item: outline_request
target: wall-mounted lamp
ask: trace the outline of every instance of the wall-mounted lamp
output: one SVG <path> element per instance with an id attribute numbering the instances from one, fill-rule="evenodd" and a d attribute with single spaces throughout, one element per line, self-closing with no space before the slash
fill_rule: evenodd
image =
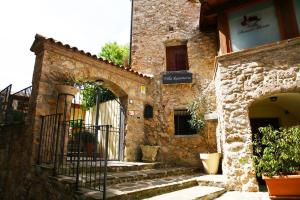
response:
<path id="1" fill-rule="evenodd" d="M 104 81 L 99 79 L 94 82 L 95 84 L 95 85 L 99 86 L 103 85 Z"/>
<path id="2" fill-rule="evenodd" d="M 284 112 L 287 116 L 288 115 L 291 113 L 287 110 L 284 110 Z"/>
<path id="3" fill-rule="evenodd" d="M 269 98 L 271 102 L 275 102 L 279 99 L 278 98 L 277 96 L 273 96 Z"/>

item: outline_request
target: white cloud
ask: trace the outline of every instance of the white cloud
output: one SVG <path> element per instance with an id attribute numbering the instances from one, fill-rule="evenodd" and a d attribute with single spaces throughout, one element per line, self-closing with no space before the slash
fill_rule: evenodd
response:
<path id="1" fill-rule="evenodd" d="M 0 70 L 0 90 L 12 82 L 14 91 L 30 86 L 33 69 L 35 56 L 29 49 L 34 39 L 35 34 L 39 33 L 47 37 L 51 37 L 94 54 L 98 54 L 104 43 L 111 41 L 116 41 L 120 43 L 124 43 L 129 42 L 130 26 L 130 8 L 131 4 L 130 0 L 51 0 L 8 0 L 0 2 L 0 25 L 1 29 L 0 36 L 0 53 L 1 57 Z"/>

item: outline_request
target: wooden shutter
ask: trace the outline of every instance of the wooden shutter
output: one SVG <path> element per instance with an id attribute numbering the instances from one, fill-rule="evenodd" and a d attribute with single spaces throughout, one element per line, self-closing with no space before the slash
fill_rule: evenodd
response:
<path id="1" fill-rule="evenodd" d="M 167 71 L 173 71 L 184 70 L 188 70 L 187 52 L 187 48 L 186 45 L 182 45 L 180 46 L 174 46 L 166 47 L 167 68 Z"/>

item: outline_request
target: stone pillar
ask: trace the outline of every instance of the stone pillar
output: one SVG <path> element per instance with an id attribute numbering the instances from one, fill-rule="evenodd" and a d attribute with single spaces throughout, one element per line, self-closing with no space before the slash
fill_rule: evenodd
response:
<path id="1" fill-rule="evenodd" d="M 137 161 L 141 160 L 141 152 L 140 145 L 145 143 L 144 142 L 144 122 L 143 113 L 144 105 L 143 101 L 135 98 L 131 98 L 129 95 L 128 99 L 128 103 L 126 116 L 127 120 L 125 131 L 125 161 Z"/>
<path id="2" fill-rule="evenodd" d="M 228 87 L 223 83 L 228 82 L 230 78 L 223 78 L 221 72 L 223 68 L 219 67 L 216 76 L 217 109 L 219 118 L 219 124 L 221 143 L 223 155 L 223 173 L 227 178 L 227 187 L 232 190 L 236 190 L 249 191 L 253 192 L 258 191 L 258 186 L 252 158 L 253 153 L 252 144 L 252 136 L 248 114 L 247 110 L 249 105 L 243 99 L 242 92 L 233 92 L 240 86 L 234 83 L 235 87 Z"/>

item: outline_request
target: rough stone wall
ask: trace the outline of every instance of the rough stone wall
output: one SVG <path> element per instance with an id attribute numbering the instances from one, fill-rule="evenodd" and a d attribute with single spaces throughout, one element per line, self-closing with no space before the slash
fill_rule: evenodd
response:
<path id="1" fill-rule="evenodd" d="M 300 38 L 288 41 L 284 41 L 279 44 L 271 44 L 256 48 L 221 56 L 217 58 L 216 88 L 219 125 L 222 142 L 223 154 L 223 171 L 227 178 L 229 189 L 249 191 L 258 191 L 255 173 L 252 161 L 253 150 L 252 147 L 252 136 L 249 119 L 249 113 L 248 109 L 252 102 L 264 96 L 287 92 L 300 92 L 300 82 L 297 78 L 297 73 L 300 67 Z"/>
<path id="2" fill-rule="evenodd" d="M 30 162 L 32 141 L 28 137 L 27 133 L 29 126 L 22 123 L 15 124 L 6 125 L 0 129 L 0 199 L 7 200 L 25 200 L 30 199 L 34 200 L 47 199 L 51 200 L 66 199 L 74 199 L 75 196 L 73 188 L 65 184 L 49 179 L 47 178 L 53 172 L 50 170 L 43 170 L 33 167 Z"/>
<path id="3" fill-rule="evenodd" d="M 200 163 L 198 152 L 207 152 L 207 149 L 200 134 L 189 136 L 174 136 L 174 109 L 179 109 L 186 108 L 187 104 L 197 97 L 200 93 L 208 87 L 213 77 L 214 71 L 214 61 L 217 51 L 217 37 L 216 33 L 200 33 L 199 28 L 200 3 L 196 1 L 180 0 L 154 0 L 150 1 L 144 0 L 134 0 L 133 15 L 132 56 L 132 68 L 141 72 L 155 75 L 154 79 L 147 89 L 148 98 L 146 102 L 154 106 L 154 118 L 149 120 L 145 120 L 145 130 L 147 138 L 145 143 L 155 144 L 160 146 L 159 159 L 162 161 L 173 162 L 178 164 L 197 165 Z M 166 71 L 166 45 L 174 45 L 187 42 L 188 59 L 189 71 L 193 73 L 193 84 L 181 84 L 163 85 L 161 81 L 162 74 Z M 205 131 L 211 130 L 210 134 L 215 135 L 215 130 L 206 127 Z M 213 97 L 211 101 L 215 101 Z"/>
<path id="4" fill-rule="evenodd" d="M 126 112 L 125 149 L 125 160 L 132 161 L 137 161 L 140 157 L 140 151 L 139 144 L 142 144 L 144 139 L 143 110 L 146 93 L 141 92 L 141 86 L 146 86 L 150 81 L 150 79 L 140 77 L 130 72 L 118 68 L 107 63 L 96 60 L 77 51 L 74 52 L 71 48 L 66 47 L 48 40 L 37 38 L 34 43 L 32 49 L 37 55 L 36 59 L 35 72 L 33 78 L 33 93 L 30 112 L 33 117 L 31 124 L 34 124 L 33 132 L 34 136 L 33 141 L 34 147 L 33 154 L 33 158 L 36 158 L 37 149 L 39 141 L 40 120 L 38 116 L 43 115 L 54 114 L 56 106 L 57 96 L 55 85 L 59 83 L 57 79 L 58 75 L 71 76 L 78 80 L 87 81 L 103 80 L 105 86 L 115 93 L 121 100 Z"/>

